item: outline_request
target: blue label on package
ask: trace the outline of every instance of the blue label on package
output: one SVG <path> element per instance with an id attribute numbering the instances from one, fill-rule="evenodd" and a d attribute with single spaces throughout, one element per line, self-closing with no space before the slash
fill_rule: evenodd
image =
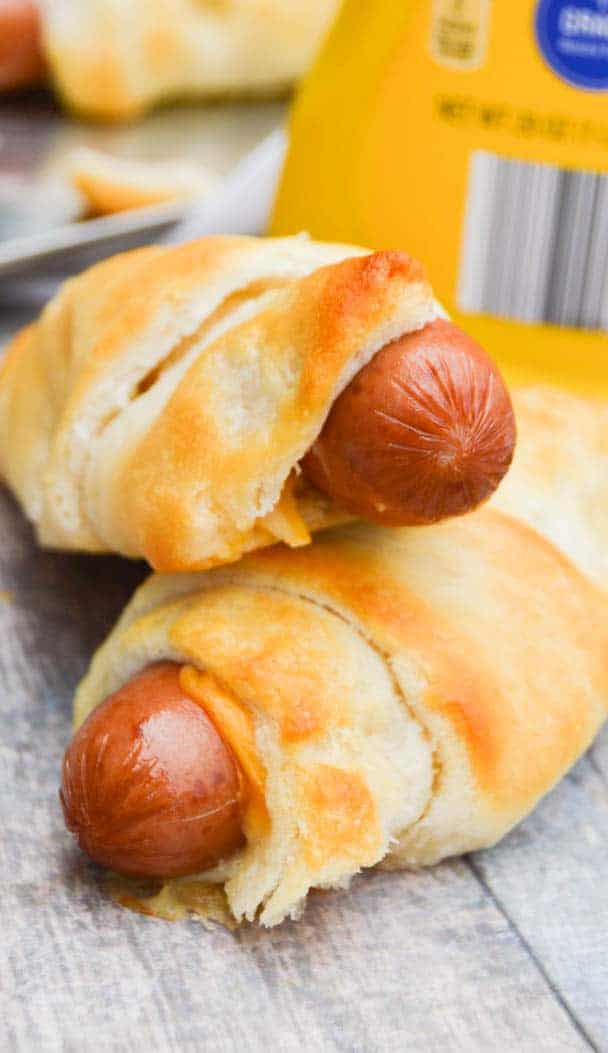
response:
<path id="1" fill-rule="evenodd" d="M 608 0 L 539 0 L 536 17 L 536 33 L 540 49 L 550 67 L 563 79 L 573 86 L 592 91 L 608 91 Z"/>

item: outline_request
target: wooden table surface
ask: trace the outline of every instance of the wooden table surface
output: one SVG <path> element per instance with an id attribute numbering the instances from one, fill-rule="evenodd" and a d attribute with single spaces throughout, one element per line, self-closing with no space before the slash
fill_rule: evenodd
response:
<path id="1" fill-rule="evenodd" d="M 265 932 L 248 926 L 234 934 L 193 921 L 170 924 L 119 909 L 103 892 L 99 871 L 79 854 L 63 827 L 57 795 L 58 770 L 69 735 L 72 691 L 93 653 L 144 573 L 142 566 L 117 559 L 50 554 L 36 549 L 30 529 L 7 492 L 0 489 L 0 1051 L 40 1051 L 274 1051 L 549 1051 L 608 1050 L 608 731 L 525 823 L 495 849 L 420 872 L 365 874 L 354 881 L 349 893 L 314 893 L 303 919 Z M 5 292 L 4 329 L 29 313 L 26 293 L 19 303 Z"/>

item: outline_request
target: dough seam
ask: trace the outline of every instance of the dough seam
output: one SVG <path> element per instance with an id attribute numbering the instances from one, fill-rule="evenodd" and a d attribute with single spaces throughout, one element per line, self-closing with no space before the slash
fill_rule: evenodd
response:
<path id="1" fill-rule="evenodd" d="M 400 831 L 397 836 L 410 832 L 423 821 L 429 812 L 440 789 L 443 771 L 443 766 L 438 747 L 429 729 L 407 700 L 393 667 L 390 655 L 371 639 L 355 621 L 351 621 L 343 612 L 329 603 L 320 601 L 300 592 L 273 586 L 249 586 L 245 587 L 270 591 L 285 595 L 293 596 L 333 615 L 356 632 L 359 637 L 376 655 L 381 661 L 386 671 L 396 696 L 414 724 L 418 726 L 423 738 L 429 747 L 431 755 L 431 765 L 433 777 L 428 799 L 418 818 Z"/>
<path id="2" fill-rule="evenodd" d="M 433 805 L 440 788 L 443 774 L 443 764 L 438 747 L 430 730 L 408 701 L 392 666 L 390 655 L 371 639 L 357 622 L 348 618 L 344 612 L 327 602 L 323 602 L 296 589 L 266 584 L 254 584 L 240 580 L 238 576 L 222 575 L 222 581 L 218 585 L 232 584 L 249 591 L 255 591 L 265 593 L 270 592 L 295 598 L 332 615 L 355 632 L 359 637 L 382 662 L 396 697 L 407 713 L 412 722 L 417 725 L 424 740 L 429 745 L 431 765 L 433 776 L 429 795 L 425 805 L 420 814 L 414 821 L 394 835 L 398 837 L 410 832 L 425 819 Z M 200 590 L 200 584 L 193 592 L 195 596 Z M 213 589 L 214 585 L 210 584 L 209 589 Z"/>
<path id="3" fill-rule="evenodd" d="M 87 455 L 81 466 L 77 489 L 81 517 L 87 528 L 106 552 L 111 550 L 105 539 L 101 538 L 89 514 L 87 495 L 89 471 L 95 455 L 95 445 L 101 441 L 107 429 L 139 399 L 154 387 L 166 371 L 183 360 L 197 341 L 204 340 L 207 334 L 233 310 L 237 310 L 268 293 L 281 290 L 293 284 L 295 280 L 270 275 L 252 280 L 241 287 L 228 292 L 221 300 L 197 325 L 191 332 L 186 334 L 152 366 L 146 368 L 143 375 L 134 381 L 124 404 L 111 410 L 99 422 L 91 438 Z M 142 383 L 147 385 L 140 391 Z"/>

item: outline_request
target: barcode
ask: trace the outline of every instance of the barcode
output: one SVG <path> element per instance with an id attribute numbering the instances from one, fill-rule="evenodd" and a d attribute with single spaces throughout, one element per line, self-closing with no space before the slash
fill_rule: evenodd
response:
<path id="1" fill-rule="evenodd" d="M 608 176 L 597 173 L 564 169 L 550 165 L 518 161 L 481 151 L 472 155 L 458 290 L 458 303 L 463 312 L 482 313 L 528 322 L 546 323 L 585 329 L 608 330 Z"/>

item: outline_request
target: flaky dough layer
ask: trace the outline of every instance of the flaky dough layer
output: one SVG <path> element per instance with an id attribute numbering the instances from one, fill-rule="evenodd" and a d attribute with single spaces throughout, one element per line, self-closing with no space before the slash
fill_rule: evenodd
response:
<path id="1" fill-rule="evenodd" d="M 150 247 L 112 257 L 65 284 L 36 322 L 16 336 L 0 369 L 0 473 L 18 496 L 42 543 L 57 548 L 109 551 L 147 559 L 156 570 L 177 571 L 207 568 L 279 539 L 293 545 L 308 543 L 312 531 L 350 517 L 300 478 L 296 465 L 318 436 L 336 397 L 381 347 L 402 334 L 420 329 L 438 314 L 431 290 L 408 255 L 395 252 L 369 254 L 348 246 L 317 243 L 305 237 L 282 239 L 212 237 L 177 247 Z"/>

